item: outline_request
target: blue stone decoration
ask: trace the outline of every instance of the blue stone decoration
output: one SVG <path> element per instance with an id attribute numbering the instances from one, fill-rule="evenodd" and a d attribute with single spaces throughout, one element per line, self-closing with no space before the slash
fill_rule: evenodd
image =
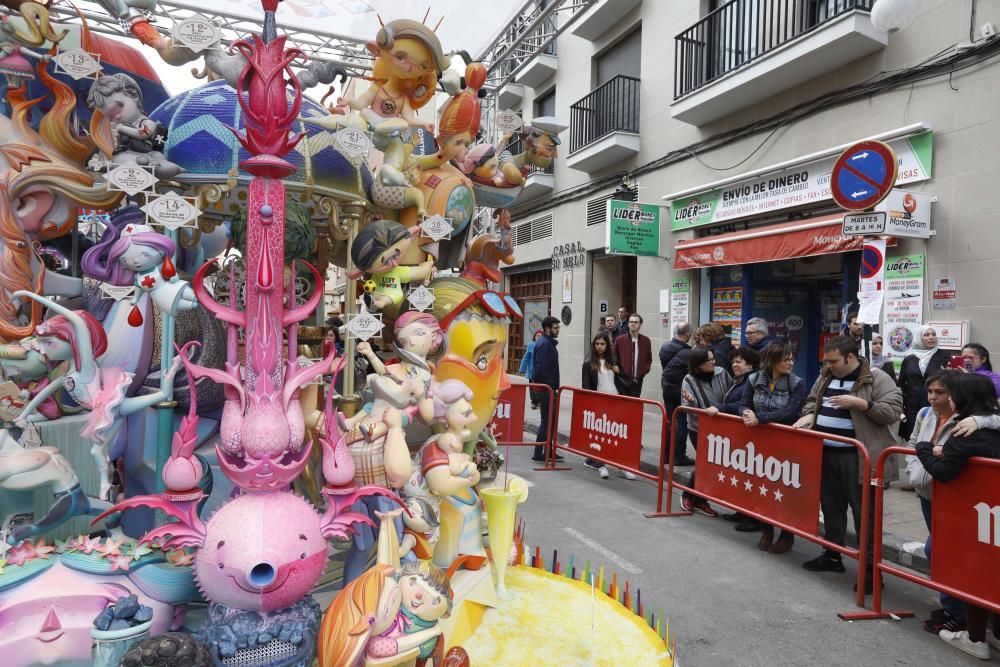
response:
<path id="1" fill-rule="evenodd" d="M 220 183 L 227 180 L 230 171 L 251 157 L 242 147 L 227 126 L 244 130 L 244 119 L 237 98 L 237 92 L 222 80 L 217 80 L 169 99 L 152 112 L 151 117 L 166 126 L 168 135 L 165 151 L 167 159 L 187 169 L 177 180 L 186 183 Z M 293 191 L 303 191 L 310 182 L 316 194 L 344 198 L 367 197 L 372 181 L 372 173 L 364 161 L 358 167 L 335 147 L 334 133 L 296 120 L 293 124 L 293 131 L 306 134 L 295 149 L 283 158 L 299 169 L 283 181 Z M 320 117 L 329 115 L 324 106 L 304 96 L 299 116 Z M 238 178 L 241 183 L 248 183 L 252 176 L 240 169 Z"/>
<path id="2" fill-rule="evenodd" d="M 269 612 L 235 609 L 219 603 L 209 604 L 207 620 L 195 635 L 197 639 L 209 646 L 216 664 L 252 664 L 261 667 L 309 667 L 312 663 L 323 611 L 312 596 L 307 596 L 284 610 Z"/>

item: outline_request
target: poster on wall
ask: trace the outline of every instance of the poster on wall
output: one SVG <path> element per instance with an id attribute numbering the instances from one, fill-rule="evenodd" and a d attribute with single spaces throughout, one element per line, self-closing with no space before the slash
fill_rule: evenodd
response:
<path id="1" fill-rule="evenodd" d="M 670 320 L 675 327 L 680 323 L 689 321 L 690 285 L 690 279 L 686 277 L 674 278 L 671 283 L 670 304 Z"/>
<path id="2" fill-rule="evenodd" d="M 830 176 L 837 154 L 800 164 L 671 201 L 669 209 L 671 231 L 677 231 L 761 214 L 831 200 Z M 932 160 L 933 132 L 927 132 L 887 142 L 899 158 L 897 185 L 923 181 L 932 177 Z"/>
<path id="3" fill-rule="evenodd" d="M 659 256 L 660 206 L 656 204 L 645 204 L 611 199 L 607 202 L 606 251 L 611 254 L 620 254 L 642 256 Z"/>
<path id="4" fill-rule="evenodd" d="M 912 347 L 918 328 L 923 321 L 923 306 L 925 259 L 924 254 L 914 254 L 887 258 L 885 270 L 885 297 L 883 317 L 884 354 L 888 355 L 898 370 L 903 358 Z"/>
<path id="5" fill-rule="evenodd" d="M 754 317 L 762 317 L 767 321 L 770 335 L 780 338 L 785 338 L 792 345 L 796 358 L 793 370 L 800 377 L 807 378 L 807 355 L 808 329 L 806 325 L 806 314 L 814 307 L 810 302 L 810 292 L 807 288 L 795 285 L 773 285 L 760 285 L 753 291 L 753 302 L 751 311 Z"/>
<path id="6" fill-rule="evenodd" d="M 524 343 L 525 345 L 533 339 L 534 332 L 542 329 L 541 324 L 542 320 L 549 315 L 549 303 L 546 299 L 545 301 L 529 301 L 524 303 Z"/>
<path id="7" fill-rule="evenodd" d="M 564 270 L 562 276 L 562 303 L 572 303 L 573 281 L 573 270 Z"/>
<path id="8" fill-rule="evenodd" d="M 712 291 L 711 316 L 712 321 L 724 327 L 731 327 L 730 339 L 733 346 L 740 346 L 743 298 L 743 290 L 741 286 L 714 287 Z"/>
<path id="9" fill-rule="evenodd" d="M 957 291 L 956 284 L 953 278 L 949 277 L 936 279 L 934 286 L 931 303 L 933 310 L 952 310 L 956 308 L 957 302 Z"/>

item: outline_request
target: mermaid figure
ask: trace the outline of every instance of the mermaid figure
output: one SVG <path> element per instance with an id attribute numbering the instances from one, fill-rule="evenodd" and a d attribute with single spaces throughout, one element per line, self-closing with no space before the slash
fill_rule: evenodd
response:
<path id="1" fill-rule="evenodd" d="M 126 391 L 132 381 L 132 374 L 119 368 L 101 365 L 96 360 L 107 350 L 108 340 L 101 323 L 85 311 L 72 311 L 46 298 L 28 291 L 18 291 L 12 296 L 34 300 L 57 314 L 38 326 L 35 347 L 52 362 L 71 361 L 69 371 L 34 396 L 15 421 L 15 425 L 24 428 L 28 421 L 44 420 L 44 416 L 37 411 L 42 402 L 59 389 L 64 388 L 76 402 L 90 410 L 87 422 L 80 434 L 92 442 L 91 452 L 100 477 L 100 499 L 109 500 L 111 491 L 110 467 L 107 455 L 108 447 L 119 436 L 124 417 L 172 398 L 174 378 L 182 361 L 180 355 L 174 358 L 172 366 L 164 373 L 159 391 L 126 399 Z"/>

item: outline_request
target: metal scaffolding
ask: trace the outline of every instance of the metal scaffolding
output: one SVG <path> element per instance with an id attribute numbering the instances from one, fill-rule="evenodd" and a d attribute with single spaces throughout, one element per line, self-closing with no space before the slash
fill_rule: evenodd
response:
<path id="1" fill-rule="evenodd" d="M 363 76 L 371 71 L 373 57 L 366 48 L 366 40 L 317 28 L 305 29 L 282 22 L 282 33 L 288 36 L 288 46 L 301 49 L 311 61 L 331 62 L 343 65 L 350 75 Z M 158 0 L 156 13 L 150 16 L 152 25 L 165 35 L 169 36 L 173 25 L 197 14 L 212 20 L 221 29 L 222 45 L 227 47 L 235 41 L 246 38 L 251 34 L 260 32 L 262 16 L 253 16 L 249 10 L 245 15 L 225 10 L 216 3 L 200 2 L 187 2 L 183 0 Z M 92 0 L 51 0 L 50 11 L 62 20 L 75 18 L 79 15 L 85 18 L 90 29 L 94 32 L 121 37 L 128 36 L 128 24 L 109 14 L 102 3 Z"/>

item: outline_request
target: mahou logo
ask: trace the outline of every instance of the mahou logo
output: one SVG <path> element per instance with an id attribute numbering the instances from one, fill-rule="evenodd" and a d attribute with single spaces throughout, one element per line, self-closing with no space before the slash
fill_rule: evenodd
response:
<path id="1" fill-rule="evenodd" d="M 775 483 L 780 481 L 784 486 L 796 489 L 801 488 L 799 464 L 769 456 L 765 459 L 763 454 L 757 452 L 753 442 L 748 442 L 744 448 L 733 449 L 730 438 L 713 434 L 708 434 L 708 461 L 713 464 Z"/>
<path id="2" fill-rule="evenodd" d="M 588 410 L 583 411 L 583 428 L 598 433 L 616 438 L 628 439 L 628 425 L 624 423 L 611 420 L 603 413 L 598 417 L 594 411 Z"/>

